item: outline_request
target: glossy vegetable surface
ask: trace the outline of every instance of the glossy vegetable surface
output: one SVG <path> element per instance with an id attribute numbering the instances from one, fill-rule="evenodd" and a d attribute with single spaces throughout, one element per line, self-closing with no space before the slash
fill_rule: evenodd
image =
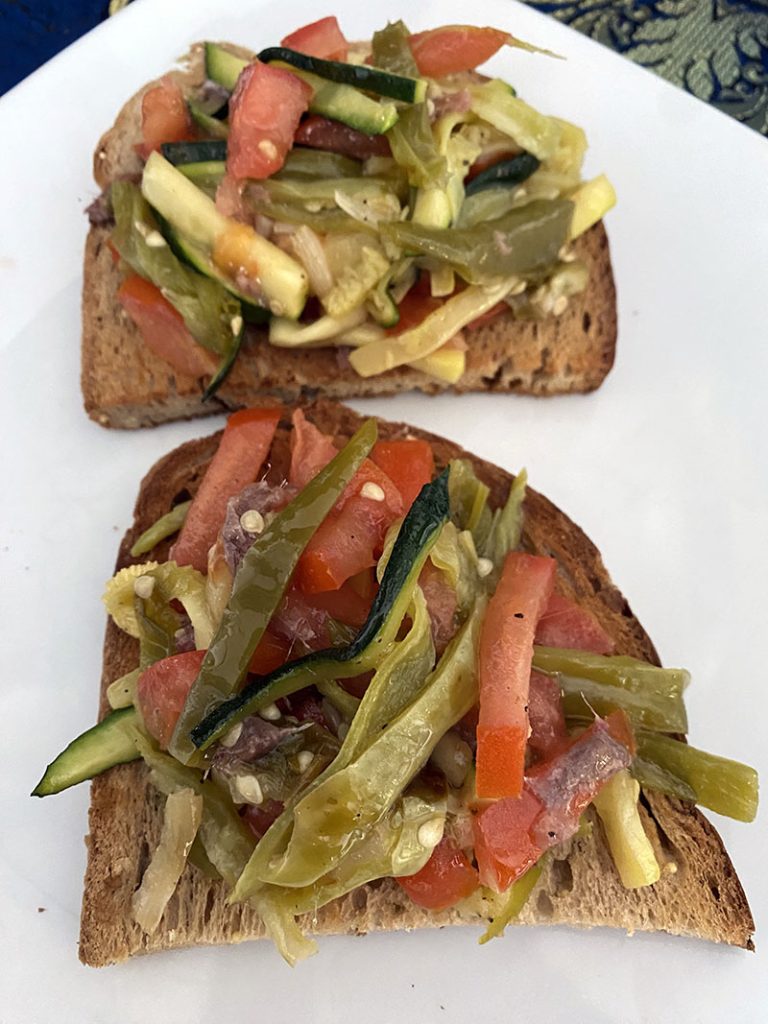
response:
<path id="1" fill-rule="evenodd" d="M 504 797 L 519 797 L 522 792 L 526 743 L 528 736 L 528 690 L 536 624 L 548 602 L 554 586 L 556 563 L 553 559 L 511 551 L 506 557 L 498 584 L 490 600 L 481 633 L 478 662 L 480 702 L 479 722 L 477 727 L 476 790 L 479 799 L 496 799 Z"/>
<path id="2" fill-rule="evenodd" d="M 197 747 L 204 749 L 233 725 L 255 711 L 287 693 L 291 693 L 319 679 L 353 677 L 373 667 L 394 640 L 413 593 L 419 573 L 448 513 L 446 477 L 442 475 L 423 490 L 404 521 L 366 623 L 354 641 L 346 647 L 316 652 L 294 662 L 268 676 L 253 682 L 234 698 L 221 705 L 193 730 L 192 737 Z"/>
<path id="3" fill-rule="evenodd" d="M 170 751 L 179 760 L 186 764 L 196 753 L 190 734 L 214 708 L 238 689 L 247 672 L 249 663 L 272 616 L 283 595 L 300 556 L 313 534 L 354 475 L 376 440 L 376 424 L 370 419 L 356 433 L 341 452 L 267 525 L 248 550 L 233 584 L 232 593 L 197 680 L 191 691 L 171 741 Z M 206 737 L 206 746 L 215 738 L 213 730 Z"/>

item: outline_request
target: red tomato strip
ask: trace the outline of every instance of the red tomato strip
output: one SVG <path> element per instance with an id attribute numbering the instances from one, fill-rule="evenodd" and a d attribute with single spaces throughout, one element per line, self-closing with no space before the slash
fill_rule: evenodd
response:
<path id="1" fill-rule="evenodd" d="M 195 138 L 195 131 L 185 98 L 180 87 L 170 76 L 165 76 L 159 83 L 144 94 L 141 105 L 142 135 L 143 142 L 135 148 L 145 161 L 153 151 L 158 150 L 163 142 L 172 142 L 187 141 Z"/>
<path id="2" fill-rule="evenodd" d="M 297 30 L 283 38 L 280 45 L 313 57 L 343 62 L 347 60 L 348 52 L 348 43 L 342 32 L 335 16 L 329 16 L 314 22 Z"/>
<path id="3" fill-rule="evenodd" d="M 558 755 L 531 770 L 525 780 L 525 786 L 520 797 L 502 799 L 478 811 L 472 822 L 480 882 L 498 892 L 504 891 L 533 865 L 547 849 L 569 838 L 577 831 L 581 815 L 600 790 L 614 774 L 631 763 L 633 744 L 630 726 L 623 712 L 614 712 L 604 720 L 599 719 Z"/>
<path id="4" fill-rule="evenodd" d="M 433 910 L 447 909 L 473 893 L 479 886 L 478 873 L 462 850 L 457 847 L 449 837 L 444 836 L 440 843 L 436 846 L 425 866 L 412 876 L 398 877 L 397 881 L 416 905 Z"/>
<path id="5" fill-rule="evenodd" d="M 218 448 L 204 476 L 176 543 L 172 547 L 169 557 L 180 565 L 191 565 L 202 572 L 206 572 L 209 548 L 214 544 L 225 515 L 228 500 L 256 479 L 269 450 L 282 410 L 278 408 L 242 410 L 229 418 Z"/>
<path id="6" fill-rule="evenodd" d="M 409 509 L 422 487 L 431 481 L 435 471 L 434 455 L 430 444 L 426 441 L 414 438 L 390 441 L 378 441 L 371 452 L 371 460 L 378 465 L 394 484 L 402 496 L 404 509 Z"/>
<path id="7" fill-rule="evenodd" d="M 431 77 L 440 77 L 474 69 L 485 62 L 501 48 L 509 38 L 509 33 L 489 27 L 462 26 L 458 25 L 438 28 L 411 35 L 408 41 L 420 74 Z"/>
<path id="8" fill-rule="evenodd" d="M 287 153 L 291 149 L 300 118 L 307 109 L 313 94 L 311 87 L 289 71 L 271 64 L 255 62 L 242 70 L 230 102 L 230 131 L 227 144 L 227 173 L 238 179 L 248 178 L 265 179 L 282 167 Z"/>
<path id="9" fill-rule="evenodd" d="M 615 645 L 613 640 L 595 617 L 590 612 L 573 601 L 553 592 L 544 612 L 537 625 L 535 641 L 538 645 L 582 650 L 607 655 L 613 652 Z"/>
<path id="10" fill-rule="evenodd" d="M 568 744 L 568 735 L 562 705 L 560 689 L 556 681 L 549 676 L 533 671 L 531 674 L 528 701 L 528 715 L 530 727 L 530 734 L 528 738 L 528 747 L 539 760 L 548 760 L 554 756 Z"/>
<path id="11" fill-rule="evenodd" d="M 189 692 L 200 670 L 206 651 L 192 651 L 164 658 L 149 667 L 140 675 L 137 686 L 138 705 L 147 730 L 157 741 L 162 749 L 166 749 Z"/>
<path id="12" fill-rule="evenodd" d="M 288 660 L 289 652 L 289 643 L 284 639 L 266 630 L 250 661 L 248 671 L 257 675 L 266 675 L 280 667 Z"/>
<path id="13" fill-rule="evenodd" d="M 525 750 L 528 733 L 527 701 L 536 626 L 553 590 L 556 568 L 555 559 L 512 552 L 506 558 L 499 583 L 489 603 L 481 633 L 478 662 L 480 699 L 480 710 L 477 734 L 477 765 L 476 790 L 479 798 L 519 797 L 522 792 Z"/>
<path id="14" fill-rule="evenodd" d="M 136 274 L 129 274 L 120 286 L 117 293 L 118 300 L 138 328 L 148 348 L 173 368 L 177 373 L 196 378 L 209 376 L 216 371 L 216 359 L 210 352 L 197 343 L 186 327 L 180 313 L 172 306 L 155 285 Z"/>

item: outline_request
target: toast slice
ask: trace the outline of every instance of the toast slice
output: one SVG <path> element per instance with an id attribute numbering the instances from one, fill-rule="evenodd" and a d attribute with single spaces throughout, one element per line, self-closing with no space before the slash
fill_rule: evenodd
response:
<path id="1" fill-rule="evenodd" d="M 369 379 L 359 377 L 334 348 L 291 351 L 270 346 L 262 329 L 248 328 L 246 341 L 231 374 L 214 399 L 203 404 L 201 381 L 178 373 L 147 349 L 138 330 L 115 299 L 121 276 L 106 245 L 109 229 L 103 225 L 90 227 L 85 247 L 82 310 L 82 389 L 87 415 L 106 427 L 133 428 L 242 408 L 269 394 L 289 403 L 318 396 L 339 399 L 355 396 L 392 394 L 415 389 L 428 393 L 486 391 L 543 395 L 592 391 L 601 384 L 614 363 L 617 329 L 616 296 L 607 237 L 601 221 L 574 243 L 573 252 L 590 267 L 587 291 L 573 298 L 563 315 L 542 321 L 515 320 L 510 312 L 466 334 L 468 348 L 466 372 L 453 388 L 406 366 Z M 100 140 L 94 158 L 94 179 L 103 190 L 118 177 L 140 176 L 142 164 L 133 147 L 141 138 L 141 98 L 157 82 L 150 82 L 125 104 L 112 127 Z M 204 78 L 202 46 L 196 44 L 187 56 L 183 69 L 171 73 L 186 93 L 200 85 Z"/>
<path id="2" fill-rule="evenodd" d="M 661 880 L 651 887 L 629 890 L 622 886 L 595 815 L 592 831 L 556 848 L 517 923 L 524 924 L 604 925 L 634 931 L 662 931 L 752 948 L 753 919 L 739 879 L 715 829 L 694 807 L 649 791 L 641 797 L 641 814 L 663 870 Z M 80 936 L 80 958 L 94 967 L 117 962 L 137 953 L 202 944 L 231 943 L 264 936 L 259 917 L 246 905 L 227 906 L 224 887 L 188 864 L 155 934 L 147 937 L 131 917 L 131 897 L 159 840 L 164 804 L 150 786 L 142 762 L 117 767 L 94 780 L 91 791 L 90 830 Z M 615 641 L 617 652 L 659 663 L 653 644 L 604 568 L 598 551 L 581 530 L 541 494 L 527 491 L 523 545 L 532 552 L 554 556 L 558 562 L 558 590 L 590 609 Z M 317 934 L 439 927 L 473 922 L 453 911 L 430 912 L 415 906 L 393 880 L 383 880 L 363 886 L 319 911 L 305 927 Z M 138 535 L 183 496 L 194 493 L 218 444 L 219 434 L 183 445 L 159 461 L 143 480 L 136 505 L 133 526 L 122 542 L 116 567 L 130 564 L 129 548 Z M 491 487 L 491 505 L 503 503 L 512 477 L 503 470 L 469 455 L 452 443 L 401 424 L 379 421 L 379 436 L 386 439 L 407 435 L 424 437 L 432 443 L 438 468 L 457 456 L 471 458 L 478 476 Z M 137 665 L 137 644 L 110 621 L 106 632 L 100 713 L 107 711 L 107 684 Z M 321 430 L 343 437 L 350 436 L 363 420 L 350 409 L 326 401 L 307 407 L 307 414 Z M 288 457 L 287 424 L 279 427 L 272 462 Z"/>

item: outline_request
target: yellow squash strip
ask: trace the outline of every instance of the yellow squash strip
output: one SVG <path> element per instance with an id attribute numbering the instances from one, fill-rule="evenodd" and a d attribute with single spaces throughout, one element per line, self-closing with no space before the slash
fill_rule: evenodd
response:
<path id="1" fill-rule="evenodd" d="M 471 286 L 445 302 L 441 307 L 429 315 L 419 325 L 396 336 L 361 347 L 350 354 L 350 361 L 355 370 L 363 377 L 369 377 L 431 355 L 453 338 L 462 328 L 502 300 L 511 289 L 516 280 L 510 281 L 506 280 L 488 287 L 477 285 Z"/>
<path id="2" fill-rule="evenodd" d="M 601 219 L 616 204 L 617 198 L 613 186 L 605 175 L 601 175 L 578 187 L 569 197 L 574 204 L 574 210 L 570 235 L 571 240 L 577 238 Z"/>
<path id="3" fill-rule="evenodd" d="M 132 906 L 134 919 L 146 933 L 151 934 L 156 930 L 166 906 L 172 895 L 184 869 L 190 849 L 197 833 L 202 818 L 203 798 L 191 789 L 186 788 L 168 795 L 160 842 L 144 874 L 140 887 L 133 895 Z"/>
<path id="4" fill-rule="evenodd" d="M 624 886 L 628 888 L 635 888 L 653 884 L 660 879 L 660 870 L 653 848 L 643 827 L 638 808 L 639 785 L 630 775 L 628 771 L 624 770 L 615 775 L 596 796 L 593 802 L 602 822 L 612 857 Z"/>

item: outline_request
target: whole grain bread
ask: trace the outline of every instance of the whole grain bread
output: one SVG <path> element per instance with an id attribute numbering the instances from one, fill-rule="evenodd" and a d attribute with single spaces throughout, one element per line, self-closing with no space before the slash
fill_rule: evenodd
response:
<path id="1" fill-rule="evenodd" d="M 574 243 L 573 252 L 588 265 L 590 276 L 587 291 L 572 299 L 564 314 L 541 321 L 515 320 L 511 312 L 467 333 L 467 371 L 452 389 L 408 366 L 369 379 L 361 378 L 333 348 L 293 351 L 269 346 L 265 332 L 252 327 L 232 373 L 213 401 L 202 402 L 202 381 L 176 373 L 143 343 L 140 333 L 115 299 L 121 276 L 107 247 L 108 227 L 92 226 L 85 241 L 81 380 L 86 412 L 104 426 L 133 428 L 245 407 L 267 394 L 288 402 L 320 396 L 337 399 L 420 390 L 427 393 L 480 391 L 515 392 L 538 396 L 595 390 L 602 382 L 614 363 L 617 329 L 616 296 L 607 237 L 601 221 Z M 142 164 L 133 146 L 140 140 L 141 98 L 157 82 L 150 82 L 123 106 L 113 127 L 101 138 L 94 156 L 94 179 L 103 190 L 118 177 L 140 176 Z M 203 47 L 196 44 L 174 76 L 186 93 L 204 81 Z"/>
<path id="2" fill-rule="evenodd" d="M 604 925 L 634 931 L 662 931 L 752 948 L 753 919 L 739 879 L 715 829 L 694 807 L 649 791 L 641 796 L 641 815 L 663 869 L 661 881 L 650 887 L 627 891 L 618 877 L 596 816 L 590 832 L 556 848 L 520 917 L 519 924 Z M 137 953 L 202 944 L 230 943 L 264 936 L 259 917 L 246 905 L 227 906 L 223 887 L 189 864 L 155 934 L 147 936 L 131 918 L 131 898 L 160 836 L 163 802 L 149 785 L 144 765 L 137 763 L 117 767 L 94 780 L 91 791 L 90 828 L 80 938 L 80 959 L 93 966 L 111 964 Z M 575 524 L 541 494 L 527 491 L 523 545 L 531 551 L 558 559 L 558 590 L 590 609 L 616 642 L 616 651 L 659 663 L 654 646 L 605 569 L 597 549 Z M 413 905 L 398 884 L 386 879 L 360 888 L 324 908 L 304 924 L 316 934 L 439 927 L 473 922 L 453 911 L 430 912 Z M 143 480 L 135 508 L 134 523 L 122 543 L 116 567 L 130 564 L 129 548 L 139 533 L 177 502 L 194 493 L 217 446 L 220 434 L 184 444 L 159 461 Z M 439 468 L 455 457 L 470 457 L 479 476 L 490 486 L 492 505 L 503 503 L 512 477 L 502 469 L 469 455 L 451 442 L 401 424 L 379 421 L 380 437 L 420 436 L 431 441 Z M 106 631 L 100 712 L 107 712 L 106 689 L 110 681 L 136 667 L 137 643 L 110 623 Z M 325 401 L 306 407 L 307 415 L 323 430 L 347 438 L 362 420 L 349 408 Z M 288 422 L 279 427 L 272 464 L 288 458 Z M 151 556 L 164 558 L 167 544 Z"/>

